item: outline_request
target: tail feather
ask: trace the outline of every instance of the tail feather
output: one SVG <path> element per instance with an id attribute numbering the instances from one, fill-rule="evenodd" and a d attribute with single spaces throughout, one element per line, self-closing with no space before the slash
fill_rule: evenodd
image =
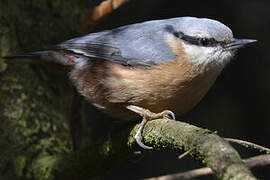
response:
<path id="1" fill-rule="evenodd" d="M 35 62 L 37 63 L 40 58 L 41 60 L 42 52 L 43 51 L 35 51 L 37 52 L 23 53 L 25 54 L 13 55 L 1 57 L 6 60 L 7 63 L 16 63 L 23 62 L 21 63 L 30 62 Z"/>
<path id="2" fill-rule="evenodd" d="M 46 64 L 50 63 L 59 64 L 65 66 L 69 66 L 75 64 L 67 58 L 69 57 L 64 55 L 56 51 L 47 50 L 45 51 L 36 51 L 22 54 L 7 56 L 1 57 L 7 61 L 4 62 L 11 63 L 27 63 Z"/>

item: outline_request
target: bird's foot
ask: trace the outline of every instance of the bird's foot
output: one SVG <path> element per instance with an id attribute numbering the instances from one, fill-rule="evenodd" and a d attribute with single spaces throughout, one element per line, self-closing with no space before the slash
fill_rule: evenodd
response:
<path id="1" fill-rule="evenodd" d="M 159 113 L 154 113 L 148 110 L 149 109 L 144 109 L 144 108 L 132 105 L 130 105 L 126 107 L 126 108 L 138 114 L 143 117 L 143 119 L 137 132 L 135 136 L 136 141 L 138 144 L 140 146 L 145 149 L 153 149 L 152 147 L 144 145 L 142 142 L 142 132 L 145 125 L 148 121 L 161 118 L 167 119 L 171 119 L 175 120 L 175 116 L 173 112 L 169 110 L 165 110 Z"/>

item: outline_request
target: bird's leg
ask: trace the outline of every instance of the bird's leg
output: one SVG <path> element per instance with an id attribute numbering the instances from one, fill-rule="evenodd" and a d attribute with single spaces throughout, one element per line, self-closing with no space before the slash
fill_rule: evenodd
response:
<path id="1" fill-rule="evenodd" d="M 154 149 L 151 147 L 147 146 L 142 143 L 142 132 L 145 125 L 148 121 L 161 118 L 167 119 L 171 119 L 175 120 L 175 117 L 173 112 L 169 110 L 165 110 L 159 113 L 154 113 L 148 110 L 149 109 L 144 109 L 144 108 L 132 105 L 130 105 L 126 107 L 126 108 L 138 114 L 143 117 L 143 119 L 137 132 L 135 136 L 136 142 L 137 140 L 138 145 L 145 149 Z"/>

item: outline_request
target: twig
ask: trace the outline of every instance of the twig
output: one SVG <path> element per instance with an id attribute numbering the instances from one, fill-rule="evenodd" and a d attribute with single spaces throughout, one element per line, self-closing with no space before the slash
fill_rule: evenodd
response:
<path id="1" fill-rule="evenodd" d="M 178 159 L 181 159 L 190 153 L 194 148 L 191 149 L 183 153 L 178 156 Z"/>
<path id="2" fill-rule="evenodd" d="M 92 9 L 81 15 L 80 19 L 80 23 L 81 27 L 80 28 L 82 33 L 87 33 L 91 31 L 103 17 L 110 13 L 121 6 L 122 5 L 131 0 L 105 0 L 97 6 Z"/>
<path id="3" fill-rule="evenodd" d="M 263 166 L 270 165 L 270 155 L 260 155 L 256 156 L 249 158 L 243 161 L 247 164 L 247 166 L 250 168 Z"/>
<path id="4" fill-rule="evenodd" d="M 177 173 L 163 176 L 151 178 L 143 179 L 146 180 L 183 180 L 187 180 L 200 177 L 202 176 L 211 175 L 213 174 L 213 171 L 209 168 L 201 168 L 193 170 L 192 170 L 180 173 Z M 259 155 L 254 157 L 244 160 L 244 161 L 249 168 L 257 167 L 262 166 L 270 165 L 270 155 Z"/>
<path id="5" fill-rule="evenodd" d="M 270 154 L 270 149 L 256 144 L 254 143 L 248 142 L 243 140 L 228 138 L 224 138 L 225 140 L 229 142 L 236 143 L 243 146 L 252 148 L 258 150 L 262 152 L 262 151 L 268 154 Z"/>

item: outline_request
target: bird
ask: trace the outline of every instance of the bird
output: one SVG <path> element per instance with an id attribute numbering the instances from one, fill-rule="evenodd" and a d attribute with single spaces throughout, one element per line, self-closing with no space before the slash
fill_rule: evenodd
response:
<path id="1" fill-rule="evenodd" d="M 138 145 L 145 149 L 151 149 L 154 148 L 143 144 L 142 139 L 143 128 L 148 121 L 160 118 L 175 119 L 175 116 L 181 115 L 190 110 L 198 104 L 213 84 L 222 71 L 234 56 L 236 51 L 241 48 L 258 41 L 253 39 L 238 39 L 233 37 L 232 30 L 227 26 L 216 20 L 206 18 L 188 17 L 177 17 L 168 19 L 154 20 L 123 26 L 109 30 L 92 33 L 79 37 L 71 39 L 45 49 L 16 55 L 7 56 L 3 58 L 8 62 L 54 63 L 66 67 L 69 71 L 69 76 L 74 85 L 79 93 L 92 103 L 96 107 L 110 116 L 123 122 L 128 121 L 132 121 L 138 119 L 138 115 L 142 117 L 141 123 L 135 137 Z"/>

